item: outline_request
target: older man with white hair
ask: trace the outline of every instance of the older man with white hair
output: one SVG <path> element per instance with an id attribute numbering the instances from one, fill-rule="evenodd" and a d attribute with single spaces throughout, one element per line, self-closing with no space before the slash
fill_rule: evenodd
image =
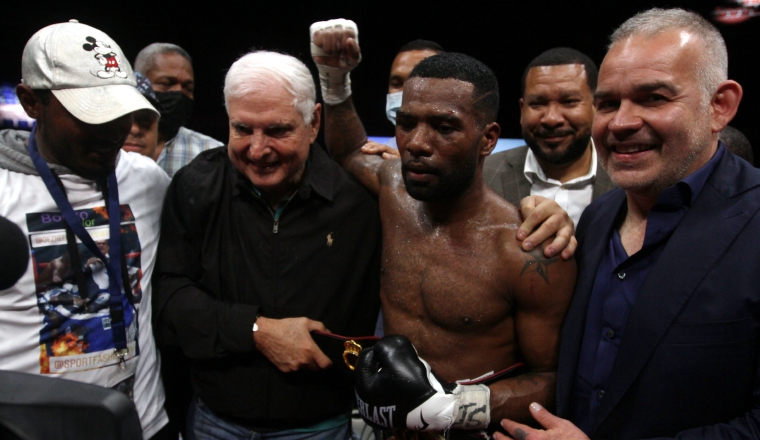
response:
<path id="1" fill-rule="evenodd" d="M 530 406 L 534 416 L 547 430 L 542 432 L 506 420 L 503 425 L 515 439 L 643 438 L 714 439 L 757 439 L 760 428 L 760 273 L 756 269 L 760 251 L 760 172 L 725 148 L 718 135 L 735 114 L 742 96 L 742 86 L 728 78 L 727 48 L 718 30 L 700 15 L 678 9 L 652 9 L 630 18 L 613 33 L 609 50 L 600 68 L 592 134 L 603 165 L 618 188 L 606 194 L 586 208 L 578 225 L 578 283 L 564 323 L 557 379 L 557 414 L 570 420 L 557 419 L 535 403 Z"/>
<path id="2" fill-rule="evenodd" d="M 230 125 L 229 146 L 205 151 L 175 175 L 165 202 L 156 278 L 156 309 L 158 340 L 179 346 L 191 361 L 194 394 L 188 422 L 191 437 L 223 439 L 253 438 L 302 439 L 350 439 L 350 410 L 353 392 L 347 369 L 336 367 L 314 342 L 310 332 L 317 330 L 353 335 L 372 334 L 379 307 L 380 224 L 376 201 L 333 162 L 315 142 L 321 118 L 312 76 L 304 64 L 289 55 L 260 51 L 247 54 L 232 65 L 225 80 L 224 94 Z"/>

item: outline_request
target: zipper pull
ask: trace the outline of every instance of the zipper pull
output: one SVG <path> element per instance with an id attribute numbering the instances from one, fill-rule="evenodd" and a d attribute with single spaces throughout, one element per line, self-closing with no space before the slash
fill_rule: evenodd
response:
<path id="1" fill-rule="evenodd" d="M 273 233 L 276 234 L 278 233 L 278 228 L 279 220 L 275 220 L 274 223 L 273 229 Z"/>

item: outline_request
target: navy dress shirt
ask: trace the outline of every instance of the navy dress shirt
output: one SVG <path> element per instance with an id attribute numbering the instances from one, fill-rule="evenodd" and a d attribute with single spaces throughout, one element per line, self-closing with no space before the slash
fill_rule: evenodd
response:
<path id="1" fill-rule="evenodd" d="M 660 193 L 657 202 L 648 214 L 643 247 L 631 257 L 625 252 L 618 229 L 627 214 L 627 204 L 623 204 L 616 220 L 617 226 L 612 235 L 599 267 L 590 299 L 571 403 L 571 420 L 588 435 L 605 392 L 612 371 L 628 318 L 638 295 L 649 273 L 658 259 L 672 234 L 686 214 L 725 152 L 725 148 L 721 143 L 713 157 L 701 168 Z"/>

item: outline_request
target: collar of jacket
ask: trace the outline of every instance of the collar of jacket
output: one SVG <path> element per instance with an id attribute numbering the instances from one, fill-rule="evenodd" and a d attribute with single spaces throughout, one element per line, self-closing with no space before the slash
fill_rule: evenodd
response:
<path id="1" fill-rule="evenodd" d="M 302 199 L 308 199 L 311 195 L 312 191 L 326 200 L 332 202 L 335 195 L 335 183 L 338 171 L 340 172 L 336 165 L 330 158 L 325 150 L 317 143 L 311 144 L 305 172 L 302 177 L 296 194 Z M 248 192 L 252 190 L 252 184 L 248 178 L 243 174 L 236 170 L 233 174 L 233 192 L 235 196 L 239 195 L 241 191 Z M 229 166 L 234 167 L 230 161 Z"/>

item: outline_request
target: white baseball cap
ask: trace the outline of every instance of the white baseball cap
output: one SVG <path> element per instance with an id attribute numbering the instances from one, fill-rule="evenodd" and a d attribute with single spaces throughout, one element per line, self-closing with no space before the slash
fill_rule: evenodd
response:
<path id="1" fill-rule="evenodd" d="M 134 71 L 119 47 L 107 34 L 71 19 L 68 23 L 51 24 L 35 33 L 25 46 L 22 57 L 22 83 L 33 89 L 50 90 L 67 110 L 76 118 L 88 124 L 100 124 L 108 122 L 137 110 L 146 109 L 158 112 L 137 89 Z"/>

